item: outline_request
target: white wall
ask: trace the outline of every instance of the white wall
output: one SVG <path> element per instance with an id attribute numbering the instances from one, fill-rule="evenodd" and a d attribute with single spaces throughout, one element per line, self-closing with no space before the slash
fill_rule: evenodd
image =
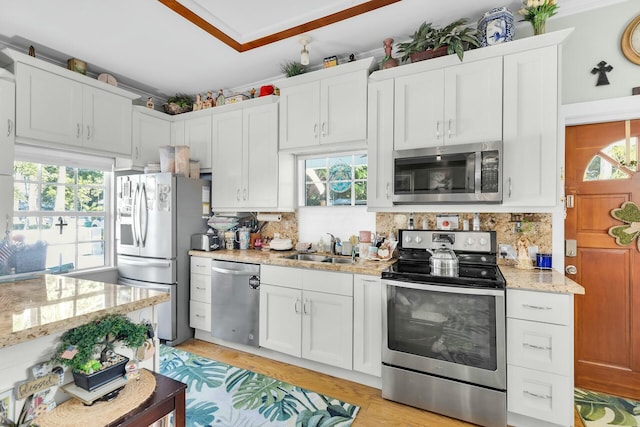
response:
<path id="1" fill-rule="evenodd" d="M 368 230 L 375 231 L 376 221 L 376 215 L 372 212 L 367 212 L 366 207 L 358 206 L 353 207 L 335 206 L 330 207 L 300 207 L 298 213 L 298 240 L 301 242 L 309 242 L 315 245 L 321 237 L 327 245 L 330 238 L 326 233 L 330 233 L 343 240 L 347 240 L 352 235 L 358 235 L 359 230 Z"/>
<path id="2" fill-rule="evenodd" d="M 547 31 L 554 31 L 567 28 L 576 28 L 563 45 L 562 94 L 561 104 L 567 104 L 611 98 L 630 96 L 632 88 L 640 85 L 640 66 L 628 61 L 622 52 L 620 43 L 622 34 L 631 20 L 640 14 L 640 0 L 628 0 L 624 2 L 565 17 L 552 17 L 547 23 Z M 591 74 L 591 70 L 602 60 L 613 66 L 613 70 L 607 74 L 610 84 L 596 87 L 597 75 Z M 527 27 L 519 25 L 515 37 L 522 37 L 526 35 L 518 33 L 531 30 Z M 559 4 L 562 9 L 561 0 Z"/>

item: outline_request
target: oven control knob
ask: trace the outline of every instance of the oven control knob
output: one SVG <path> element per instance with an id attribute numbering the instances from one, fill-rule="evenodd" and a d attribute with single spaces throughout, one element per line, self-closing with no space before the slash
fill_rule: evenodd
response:
<path id="1" fill-rule="evenodd" d="M 410 241 L 412 240 L 410 235 L 405 236 L 405 239 L 404 239 L 406 243 L 412 242 Z"/>
<path id="2" fill-rule="evenodd" d="M 486 238 L 480 238 L 480 239 L 479 243 L 483 246 L 487 244 L 488 243 Z"/>
<path id="3" fill-rule="evenodd" d="M 468 239 L 467 237 L 467 242 L 466 242 L 468 246 L 472 246 L 475 242 L 475 239 L 474 239 L 470 237 Z"/>
<path id="4" fill-rule="evenodd" d="M 421 243 L 422 242 L 422 238 L 420 236 L 416 236 L 415 238 L 415 242 L 417 243 Z"/>

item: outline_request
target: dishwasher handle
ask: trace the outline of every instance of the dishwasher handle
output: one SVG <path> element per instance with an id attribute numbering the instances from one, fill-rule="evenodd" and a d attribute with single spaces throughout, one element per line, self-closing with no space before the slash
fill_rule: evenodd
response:
<path id="1" fill-rule="evenodd" d="M 235 270 L 227 269 L 216 267 L 211 267 L 212 271 L 224 274 L 243 276 L 255 276 L 255 273 L 250 271 Z"/>

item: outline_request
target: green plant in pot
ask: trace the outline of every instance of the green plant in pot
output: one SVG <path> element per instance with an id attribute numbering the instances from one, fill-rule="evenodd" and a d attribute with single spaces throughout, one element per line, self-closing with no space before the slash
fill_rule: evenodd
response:
<path id="1" fill-rule="evenodd" d="M 305 66 L 298 62 L 292 61 L 281 64 L 281 71 L 288 77 L 292 77 L 296 75 L 302 74 L 306 72 Z"/>
<path id="2" fill-rule="evenodd" d="M 115 354 L 113 350 L 116 344 L 135 349 L 143 345 L 148 336 L 149 330 L 149 325 L 135 323 L 123 315 L 118 314 L 106 316 L 67 331 L 61 337 L 53 360 L 61 365 L 68 366 L 72 370 L 76 384 L 80 387 L 91 390 L 124 374 L 124 366 L 129 359 L 121 355 Z M 75 352 L 72 358 L 68 358 L 69 352 Z M 107 368 L 115 373 L 107 372 Z"/>
<path id="3" fill-rule="evenodd" d="M 173 114 L 178 114 L 191 111 L 193 107 L 194 98 L 189 95 L 185 94 L 177 94 L 167 99 L 167 103 L 163 104 L 164 109 L 166 113 Z"/>
<path id="4" fill-rule="evenodd" d="M 423 22 L 413 35 L 410 41 L 397 44 L 398 52 L 402 54 L 401 61 L 406 62 L 410 59 L 412 63 L 422 60 L 455 53 L 462 62 L 465 50 L 471 47 L 479 47 L 479 42 L 476 35 L 476 30 L 471 27 L 466 26 L 467 18 L 461 18 L 441 28 L 436 28 L 430 23 Z"/>

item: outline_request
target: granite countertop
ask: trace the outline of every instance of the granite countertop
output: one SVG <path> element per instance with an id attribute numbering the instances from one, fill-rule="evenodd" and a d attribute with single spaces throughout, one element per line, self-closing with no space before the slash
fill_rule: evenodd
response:
<path id="1" fill-rule="evenodd" d="M 108 314 L 123 314 L 167 301 L 171 297 L 165 292 L 55 275 L 42 275 L 35 278 L 11 282 L 0 283 L 0 348 L 5 347 L 67 330 Z"/>
<path id="2" fill-rule="evenodd" d="M 511 266 L 500 265 L 499 267 L 507 283 L 507 289 L 517 289 L 556 293 L 586 294 L 583 287 L 560 272 L 555 270 L 527 269 L 521 269 Z"/>
<path id="3" fill-rule="evenodd" d="M 199 251 L 195 250 L 191 250 L 188 255 L 210 258 L 220 260 L 242 262 L 267 265 L 274 265 L 301 268 L 308 268 L 359 274 L 380 276 L 382 272 L 395 263 L 395 259 L 384 261 L 369 260 L 358 258 L 355 263 L 343 264 L 336 264 L 324 262 L 306 261 L 293 260 L 283 258 L 289 255 L 296 253 L 295 251 L 275 251 L 239 250 Z"/>

